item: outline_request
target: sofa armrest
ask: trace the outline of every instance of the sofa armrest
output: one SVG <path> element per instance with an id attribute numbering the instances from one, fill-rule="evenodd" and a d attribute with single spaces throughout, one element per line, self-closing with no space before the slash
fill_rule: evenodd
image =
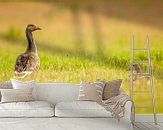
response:
<path id="1" fill-rule="evenodd" d="M 132 109 L 132 102 L 131 101 L 127 101 L 125 105 L 124 118 L 125 120 L 131 123 L 131 119 Z"/>
<path id="2" fill-rule="evenodd" d="M 131 130 L 133 129 L 133 125 L 131 121 L 132 109 L 132 102 L 131 101 L 127 101 L 125 105 L 124 117 L 122 118 L 121 118 L 119 123 L 121 124 L 125 124 L 127 128 L 128 127 L 129 129 L 129 126 Z"/>
<path id="3" fill-rule="evenodd" d="M 135 129 L 134 128 L 134 123 L 133 125 L 131 121 L 132 109 L 132 102 L 131 101 L 127 101 L 125 105 L 125 108 L 124 115 L 120 120 L 119 124 L 120 124 L 131 130 Z"/>

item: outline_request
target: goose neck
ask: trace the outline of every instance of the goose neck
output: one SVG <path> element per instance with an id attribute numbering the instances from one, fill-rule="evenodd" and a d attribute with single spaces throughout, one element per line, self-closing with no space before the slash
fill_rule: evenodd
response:
<path id="1" fill-rule="evenodd" d="M 34 42 L 33 36 L 31 31 L 27 30 L 26 31 L 26 36 L 28 41 L 28 45 L 27 46 L 26 52 L 37 52 L 37 50 L 36 46 Z"/>

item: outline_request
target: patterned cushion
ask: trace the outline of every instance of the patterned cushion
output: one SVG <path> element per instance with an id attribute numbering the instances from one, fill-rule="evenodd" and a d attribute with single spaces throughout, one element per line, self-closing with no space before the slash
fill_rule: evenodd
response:
<path id="1" fill-rule="evenodd" d="M 103 89 L 105 84 L 104 83 L 100 81 L 96 81 L 95 83 L 91 83 L 83 81 L 82 80 L 80 84 L 79 95 L 78 100 L 82 100 L 93 101 L 101 101 L 102 99 L 102 95 Z"/>
<path id="2" fill-rule="evenodd" d="M 1 89 L 1 93 L 2 97 L 1 101 L 2 103 L 9 102 L 20 102 L 29 101 L 33 101 L 34 99 L 32 95 L 33 88 L 28 88 L 26 89 Z"/>
<path id="3" fill-rule="evenodd" d="M 105 100 L 106 100 L 112 97 L 119 95 L 119 89 L 121 85 L 122 81 L 123 80 L 119 79 L 117 80 L 106 81 L 102 80 L 98 80 L 96 81 L 100 81 L 104 83 L 105 83 L 105 84 L 103 92 L 103 96 L 102 96 L 104 101 Z"/>

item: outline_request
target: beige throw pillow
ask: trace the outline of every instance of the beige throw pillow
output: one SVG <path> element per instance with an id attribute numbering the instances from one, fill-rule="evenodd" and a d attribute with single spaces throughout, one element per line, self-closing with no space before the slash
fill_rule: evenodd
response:
<path id="1" fill-rule="evenodd" d="M 104 101 L 105 100 L 106 100 L 112 97 L 119 95 L 119 89 L 121 85 L 122 81 L 123 80 L 119 79 L 117 80 L 106 81 L 102 80 L 96 80 L 99 81 L 103 81 L 101 82 L 105 83 L 105 85 L 103 91 L 103 96 L 102 96 Z"/>
<path id="2" fill-rule="evenodd" d="M 101 101 L 102 99 L 102 95 L 103 89 L 105 84 L 104 83 L 100 81 L 96 81 L 95 83 L 91 83 L 83 81 L 82 80 L 80 84 L 79 95 L 78 100 L 97 101 Z"/>
<path id="3" fill-rule="evenodd" d="M 1 101 L 2 103 L 9 102 L 20 102 L 29 101 L 33 101 L 34 99 L 32 95 L 33 88 L 29 88 L 27 89 L 1 89 L 1 93 L 2 97 Z"/>
<path id="4" fill-rule="evenodd" d="M 3 81 L 5 82 L 0 82 L 0 89 L 12 89 L 13 88 L 11 82 L 12 81 Z"/>
<path id="5" fill-rule="evenodd" d="M 0 82 L 0 89 L 12 89 L 13 88 L 11 82 L 12 81 L 3 81 L 5 82 Z M 1 100 L 1 92 L 0 94 L 0 102 Z"/>

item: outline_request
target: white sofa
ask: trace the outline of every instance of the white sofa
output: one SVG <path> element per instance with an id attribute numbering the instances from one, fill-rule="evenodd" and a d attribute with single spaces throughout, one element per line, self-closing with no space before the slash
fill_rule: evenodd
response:
<path id="1" fill-rule="evenodd" d="M 8 103 L 4 103 L 0 104 L 0 130 L 92 130 L 90 129 L 97 130 L 119 130 L 117 129 L 126 130 L 130 130 L 131 128 L 130 118 L 131 114 L 131 108 L 132 102 L 128 101 L 125 106 L 125 113 L 123 119 L 122 117 L 119 123 L 115 118 L 112 117 L 110 112 L 106 111 L 103 107 L 94 102 L 88 101 L 77 101 L 78 97 L 79 88 L 79 84 L 65 83 L 37 83 L 36 87 L 37 97 L 38 101 L 30 102 Z"/>

